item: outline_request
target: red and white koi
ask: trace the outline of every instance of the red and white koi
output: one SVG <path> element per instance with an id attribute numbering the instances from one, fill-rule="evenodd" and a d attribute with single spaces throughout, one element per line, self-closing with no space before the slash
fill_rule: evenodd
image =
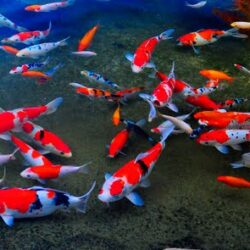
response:
<path id="1" fill-rule="evenodd" d="M 173 37 L 170 37 L 174 31 L 174 29 L 169 29 L 157 36 L 149 38 L 139 45 L 134 55 L 130 54 L 131 53 L 126 54 L 126 58 L 131 62 L 131 66 L 132 70 L 134 73 L 138 73 L 142 71 L 145 67 L 150 68 L 155 68 L 155 66 L 153 62 L 151 62 L 151 57 L 154 50 L 156 46 L 160 41 L 170 39 Z"/>
<path id="2" fill-rule="evenodd" d="M 239 38 L 247 38 L 248 36 L 244 34 L 239 33 L 238 29 L 233 28 L 225 31 L 224 30 L 208 29 L 202 29 L 195 32 L 189 33 L 182 36 L 177 39 L 178 43 L 178 46 L 191 46 L 196 54 L 199 54 L 199 50 L 195 47 L 198 46 L 202 46 L 213 43 L 219 40 L 220 38 L 229 36 Z"/>
<path id="3" fill-rule="evenodd" d="M 75 2 L 75 0 L 64 0 L 66 1 L 56 2 L 50 3 L 42 5 L 30 5 L 26 7 L 25 8 L 26 11 L 37 12 L 48 12 L 56 10 L 60 8 L 64 8 L 73 5 Z"/>
<path id="4" fill-rule="evenodd" d="M 67 144 L 63 142 L 63 140 L 55 134 L 31 122 L 25 122 L 22 126 L 22 130 L 28 137 L 32 139 L 32 141 L 43 149 L 42 153 L 51 153 L 64 157 L 69 158 L 73 155 L 72 154 L 71 150 Z"/>
<path id="5" fill-rule="evenodd" d="M 136 158 L 128 162 L 112 175 L 110 174 L 105 174 L 105 181 L 102 187 L 99 192 L 98 199 L 103 202 L 106 203 L 114 202 L 122 199 L 126 197 L 130 201 L 137 206 L 143 206 L 144 202 L 140 196 L 134 190 L 139 186 L 146 187 L 150 186 L 148 179 L 149 176 L 152 171 L 154 166 L 161 154 L 165 146 L 165 141 L 168 136 L 173 130 L 175 126 L 173 126 L 164 133 L 163 139 L 154 146 L 144 153 L 139 154 Z"/>
<path id="6" fill-rule="evenodd" d="M 210 146 L 214 146 L 219 151 L 224 154 L 227 154 L 229 151 L 227 146 L 231 147 L 235 150 L 241 150 L 241 148 L 239 144 L 250 141 L 250 130 L 246 130 L 232 129 L 233 130 L 227 129 L 221 129 L 217 130 L 212 130 L 204 133 L 200 135 L 196 141 L 200 144 Z"/>
<path id="7" fill-rule="evenodd" d="M 15 30 L 20 31 L 18 32 L 23 32 L 27 30 L 27 29 L 20 26 L 18 26 L 10 20 L 6 18 L 6 17 L 1 14 L 0 15 L 0 25 L 1 27 L 5 27 Z"/>
<path id="8" fill-rule="evenodd" d="M 48 64 L 49 60 L 49 59 L 48 57 L 45 61 L 36 63 L 25 64 L 18 66 L 12 68 L 9 73 L 12 74 L 21 74 L 30 70 L 32 70 L 40 68 Z"/>
<path id="9" fill-rule="evenodd" d="M 69 37 L 57 42 L 43 43 L 30 46 L 20 50 L 19 51 L 16 55 L 18 57 L 27 58 L 31 58 L 36 59 L 47 54 L 49 52 L 61 46 L 66 46 L 67 44 L 66 40 L 70 39 L 69 38 Z"/>
<path id="10" fill-rule="evenodd" d="M 47 30 L 42 31 L 36 30 L 37 31 L 32 31 L 22 32 L 14 35 L 8 38 L 5 38 L 0 42 L 5 43 L 11 43 L 9 44 L 22 43 L 28 45 L 36 44 L 37 43 L 41 40 L 46 39 L 46 38 L 49 34 L 51 29 L 51 21 Z"/>
<path id="11" fill-rule="evenodd" d="M 8 134 L 4 134 L 9 131 L 20 132 L 21 130 L 21 126 L 26 122 L 29 120 L 32 120 L 37 118 L 43 115 L 47 115 L 52 113 L 56 111 L 63 101 L 63 98 L 59 97 L 52 101 L 46 105 L 37 106 L 35 107 L 31 107 L 19 108 L 14 110 L 8 111 L 1 110 L 0 115 L 0 138 L 7 140 L 6 139 L 6 135 L 8 138 Z"/>
<path id="12" fill-rule="evenodd" d="M 40 187 L 22 188 L 4 188 L 0 190 L 0 215 L 7 226 L 14 226 L 14 219 L 29 218 L 34 218 L 46 216 L 51 214 L 58 210 L 68 209 L 73 208 L 80 212 L 85 213 L 86 211 L 87 203 L 89 199 L 91 194 L 95 187 L 95 181 L 91 187 L 89 191 L 83 195 L 78 197 L 65 192 L 53 189 Z"/>
<path id="13" fill-rule="evenodd" d="M 250 74 L 250 69 L 248 69 L 245 67 L 239 64 L 234 64 L 235 67 L 239 70 L 245 73 Z"/>
<path id="14" fill-rule="evenodd" d="M 11 138 L 11 140 L 19 150 L 19 151 L 25 159 L 26 163 L 32 166 L 51 165 L 53 165 L 49 160 L 38 151 L 33 148 L 26 143 L 20 139 L 12 135 Z"/>
<path id="15" fill-rule="evenodd" d="M 50 165 L 35 166 L 27 168 L 20 173 L 21 177 L 28 179 L 35 180 L 36 180 L 42 184 L 45 184 L 47 180 L 58 180 L 69 175 L 77 173 L 82 173 L 87 174 L 89 171 L 87 165 L 89 165 L 89 163 L 88 163 L 81 166 L 70 166 L 54 165 L 48 164 Z"/>

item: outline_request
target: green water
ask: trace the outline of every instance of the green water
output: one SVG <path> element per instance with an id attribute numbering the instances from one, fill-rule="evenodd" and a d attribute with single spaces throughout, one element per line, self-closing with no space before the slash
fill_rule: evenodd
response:
<path id="1" fill-rule="evenodd" d="M 92 70 L 102 74 L 126 88 L 134 86 L 146 86 L 149 91 L 159 83 L 147 77 L 149 70 L 137 75 L 131 72 L 130 66 L 123 55 L 128 51 L 134 51 L 138 44 L 146 38 L 162 32 L 169 27 L 178 27 L 176 37 L 184 32 L 181 24 L 174 21 L 166 26 L 165 20 L 156 16 L 155 21 L 133 25 L 133 19 L 108 21 L 103 20 L 102 25 L 96 36 L 92 49 L 98 53 L 98 57 L 87 59 L 69 56 L 69 51 L 75 50 L 78 38 L 72 38 L 68 47 L 61 48 L 51 53 L 51 67 L 59 62 L 64 62 L 65 66 L 55 76 L 53 80 L 42 86 L 37 86 L 33 80 L 7 74 L 11 67 L 26 62 L 2 52 L 0 95 L 0 106 L 6 109 L 43 104 L 59 96 L 64 97 L 64 103 L 56 113 L 39 119 L 36 123 L 58 134 L 71 146 L 73 153 L 71 160 L 50 156 L 54 163 L 73 164 L 82 164 L 92 160 L 91 174 L 87 175 L 80 174 L 65 178 L 56 183 L 50 182 L 48 186 L 67 191 L 75 195 L 81 195 L 89 188 L 93 180 L 97 179 L 97 186 L 88 205 L 88 212 L 83 214 L 73 211 L 69 213 L 59 212 L 45 218 L 15 221 L 14 227 L 10 229 L 2 222 L 0 226 L 0 249 L 157 249 L 169 247 L 176 247 L 202 249 L 249 249 L 249 230 L 250 213 L 249 209 L 250 195 L 249 190 L 232 189 L 216 181 L 217 175 L 232 175 L 250 179 L 249 169 L 232 170 L 229 163 L 240 159 L 240 153 L 233 151 L 227 156 L 221 154 L 211 147 L 205 147 L 197 144 L 185 135 L 172 136 L 167 140 L 165 148 L 150 177 L 152 186 L 147 189 L 138 189 L 145 202 L 145 207 L 137 208 L 124 199 L 107 207 L 97 199 L 98 190 L 104 182 L 104 172 L 112 173 L 139 153 L 149 149 L 150 145 L 139 137 L 132 137 L 126 152 L 128 156 L 120 156 L 116 159 L 108 159 L 105 146 L 124 125 L 114 129 L 111 119 L 115 106 L 103 100 L 92 100 L 77 96 L 69 85 L 70 81 L 83 83 L 89 86 L 103 87 L 89 82 L 79 74 L 82 69 Z M 174 41 L 164 41 L 157 48 L 153 56 L 154 61 L 159 70 L 168 73 L 173 59 L 176 63 L 176 77 L 196 86 L 202 86 L 206 81 L 197 73 L 202 69 L 208 68 L 222 70 L 236 77 L 233 84 L 211 96 L 219 101 L 234 97 L 249 97 L 250 78 L 234 69 L 233 62 L 250 66 L 249 42 L 235 39 L 223 39 L 217 43 L 203 48 L 200 56 L 196 56 L 191 49 L 176 48 Z M 19 174 L 23 169 L 22 158 L 7 165 L 7 186 L 29 187 L 38 183 L 22 179 Z M 123 117 L 137 120 L 147 116 L 148 106 L 140 100 L 134 100 L 122 108 Z M 1 142 L 1 153 L 10 153 L 14 147 L 6 142 Z M 177 99 L 182 114 L 193 110 Z M 163 121 L 158 119 L 145 127 L 150 128 Z M 249 110 L 249 104 L 239 106 L 239 110 Z M 245 150 L 250 151 L 247 144 Z M 161 112 L 169 113 L 168 109 Z"/>

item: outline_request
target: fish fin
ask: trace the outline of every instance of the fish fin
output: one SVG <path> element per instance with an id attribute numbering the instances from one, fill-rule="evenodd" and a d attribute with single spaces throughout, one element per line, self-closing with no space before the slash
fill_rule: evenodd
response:
<path id="1" fill-rule="evenodd" d="M 174 62 L 173 60 L 172 65 L 170 72 L 168 76 L 168 79 L 175 79 L 176 78 L 175 75 L 174 70 L 175 72 L 175 60 Z"/>
<path id="2" fill-rule="evenodd" d="M 69 84 L 71 86 L 76 88 L 80 88 L 85 87 L 85 86 L 78 83 L 75 83 L 73 82 Z"/>
<path id="3" fill-rule="evenodd" d="M 136 125 L 139 127 L 143 127 L 146 123 L 146 118 L 145 120 L 144 118 L 136 122 Z"/>
<path id="4" fill-rule="evenodd" d="M 170 109 L 172 111 L 177 113 L 179 111 L 177 106 L 173 103 L 172 102 L 168 102 L 166 105 L 166 107 Z"/>
<path id="5" fill-rule="evenodd" d="M 96 181 L 94 181 L 91 187 L 87 193 L 80 197 L 79 198 L 80 201 L 79 202 L 76 206 L 77 211 L 84 213 L 86 212 L 87 203 L 90 197 L 90 196 L 96 185 Z"/>
<path id="6" fill-rule="evenodd" d="M 216 149 L 220 152 L 224 154 L 228 154 L 229 152 L 229 148 L 227 146 L 223 145 L 215 145 Z"/>
<path id="7" fill-rule="evenodd" d="M 6 167 L 4 167 L 4 171 L 3 176 L 0 180 L 0 185 L 2 186 L 4 183 L 6 179 Z"/>
<path id="8" fill-rule="evenodd" d="M 44 149 L 38 149 L 40 150 L 36 150 L 41 154 L 44 155 L 52 153 L 48 150 Z"/>
<path id="9" fill-rule="evenodd" d="M 242 161 L 237 161 L 239 162 L 231 163 L 230 164 L 232 167 L 233 168 L 235 169 L 245 167 L 245 166 Z"/>
<path id="10" fill-rule="evenodd" d="M 162 131 L 161 132 L 161 141 L 165 141 L 172 132 L 174 131 L 175 125 L 172 125 L 168 127 Z"/>
<path id="11" fill-rule="evenodd" d="M 105 173 L 105 180 L 109 179 L 109 178 L 113 176 L 109 173 Z"/>
<path id="12" fill-rule="evenodd" d="M 45 65 L 47 65 L 49 63 L 50 59 L 50 57 L 48 57 L 44 60 L 46 61 L 41 62 Z"/>
<path id="13" fill-rule="evenodd" d="M 234 28 L 230 29 L 226 31 L 225 30 L 225 35 L 228 36 L 230 36 L 238 38 L 244 38 L 242 39 L 248 38 L 248 35 L 244 34 L 241 34 L 238 30 L 237 28 Z"/>
<path id="14" fill-rule="evenodd" d="M 43 185 L 45 185 L 46 184 L 46 180 L 43 180 L 39 178 L 36 180 Z"/>
<path id="15" fill-rule="evenodd" d="M 169 29 L 165 31 L 159 35 L 160 40 L 163 40 L 172 39 L 171 35 L 172 35 L 175 30 L 176 29 Z"/>
<path id="16" fill-rule="evenodd" d="M 133 62 L 134 58 L 134 55 L 130 53 L 126 53 L 125 56 L 125 57 L 128 61 Z"/>
<path id="17" fill-rule="evenodd" d="M 52 77 L 56 71 L 64 66 L 64 64 L 63 63 L 59 63 L 59 64 L 55 66 L 46 72 L 45 73 L 48 77 Z"/>
<path id="18" fill-rule="evenodd" d="M 147 94 L 142 94 L 144 93 L 140 94 L 139 93 L 139 97 L 140 97 L 148 103 L 150 107 L 150 109 L 148 117 L 148 122 L 152 122 L 151 121 L 156 118 L 157 114 L 156 109 L 152 101 L 151 100 L 151 96 Z"/>
<path id="19" fill-rule="evenodd" d="M 89 162 L 85 164 L 84 164 L 81 166 L 80 167 L 78 172 L 81 173 L 88 174 L 89 173 L 89 169 L 88 165 L 89 165 L 93 162 Z"/>
<path id="20" fill-rule="evenodd" d="M 0 112 L 5 112 L 5 111 L 1 106 L 0 108 Z"/>
<path id="21" fill-rule="evenodd" d="M 151 184 L 149 179 L 148 178 L 140 182 L 140 187 L 146 188 L 150 187 Z"/>
<path id="22" fill-rule="evenodd" d="M 144 66 L 147 68 L 155 68 L 156 67 L 154 63 L 152 61 L 148 63 Z"/>
<path id="23" fill-rule="evenodd" d="M 132 192 L 125 197 L 132 203 L 137 206 L 142 206 L 144 205 L 144 201 L 143 200 L 140 196 L 140 195 L 135 192 Z"/>
<path id="24" fill-rule="evenodd" d="M 10 215 L 1 215 L 1 216 L 3 220 L 7 226 L 12 227 L 14 224 L 14 217 Z"/>
<path id="25" fill-rule="evenodd" d="M 124 156 L 127 156 L 127 154 L 121 151 L 118 152 Z"/>
<path id="26" fill-rule="evenodd" d="M 138 154 L 134 162 L 135 162 L 135 163 L 149 155 L 149 153 L 147 152 L 142 153 Z"/>
<path id="27" fill-rule="evenodd" d="M 24 159 L 22 164 L 23 164 L 24 167 L 26 168 L 26 167 L 31 165 L 30 162 L 29 162 L 25 159 Z"/>
<path id="28" fill-rule="evenodd" d="M 63 102 L 63 98 L 61 97 L 59 97 L 55 99 L 46 105 L 47 109 L 47 111 L 43 114 L 47 114 L 46 115 L 54 113 L 57 109 L 62 103 Z"/>
<path id="29" fill-rule="evenodd" d="M 7 141 L 10 141 L 11 139 L 11 134 L 8 132 L 0 134 L 0 139 Z"/>
<path id="30" fill-rule="evenodd" d="M 242 151 L 242 147 L 238 144 L 234 145 L 230 145 L 233 149 L 238 151 Z"/>
<path id="31" fill-rule="evenodd" d="M 67 42 L 66 41 L 71 37 L 68 37 L 58 42 L 58 45 L 61 46 L 66 46 L 67 44 Z"/>
<path id="32" fill-rule="evenodd" d="M 200 53 L 200 49 L 194 47 L 196 46 L 192 45 L 192 48 L 195 54 L 199 55 Z"/>

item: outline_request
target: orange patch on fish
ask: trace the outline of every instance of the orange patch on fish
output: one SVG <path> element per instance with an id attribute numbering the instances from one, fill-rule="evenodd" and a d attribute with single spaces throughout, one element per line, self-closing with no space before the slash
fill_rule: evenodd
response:
<path id="1" fill-rule="evenodd" d="M 118 103 L 118 106 L 114 113 L 112 117 L 112 121 L 114 126 L 118 126 L 120 123 L 120 106 Z"/>

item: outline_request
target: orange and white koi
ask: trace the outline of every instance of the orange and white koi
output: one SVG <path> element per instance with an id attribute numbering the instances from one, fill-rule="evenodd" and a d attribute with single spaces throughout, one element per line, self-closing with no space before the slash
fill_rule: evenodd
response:
<path id="1" fill-rule="evenodd" d="M 6 225 L 10 226 L 14 226 L 14 219 L 29 218 L 34 218 L 46 216 L 51 214 L 58 210 L 63 210 L 73 208 L 80 212 L 85 213 L 86 211 L 87 203 L 89 199 L 91 194 L 95 187 L 95 182 L 94 182 L 88 192 L 81 196 L 77 197 L 65 192 L 53 189 L 40 187 L 22 188 L 4 188 L 0 190 L 0 215 Z"/>
<path id="2" fill-rule="evenodd" d="M 220 182 L 224 183 L 229 186 L 239 188 L 250 188 L 250 182 L 243 178 L 241 178 L 230 176 L 218 176 L 217 179 L 218 182 Z"/>
<path id="3" fill-rule="evenodd" d="M 33 148 L 26 143 L 20 139 L 12 135 L 11 138 L 11 140 L 19 150 L 19 151 L 24 158 L 27 163 L 28 164 L 32 166 L 49 165 L 53 165 L 49 160 L 38 151 Z"/>
<path id="4" fill-rule="evenodd" d="M 78 52 L 80 52 L 86 50 L 91 44 L 98 29 L 99 29 L 99 25 L 96 25 L 85 34 L 80 41 L 78 47 Z"/>
<path id="5" fill-rule="evenodd" d="M 247 38 L 248 36 L 244 34 L 239 33 L 238 29 L 233 28 L 225 31 L 224 30 L 208 29 L 202 29 L 195 32 L 193 32 L 186 34 L 182 36 L 177 39 L 179 47 L 180 46 L 191 46 L 196 54 L 199 54 L 199 50 L 194 47 L 199 46 L 201 46 L 213 43 L 219 40 L 220 38 L 225 37 L 230 37 L 228 36 L 239 38 Z"/>
<path id="6" fill-rule="evenodd" d="M 5 38 L 0 42 L 5 43 L 12 43 L 10 44 L 17 43 L 22 43 L 28 45 L 35 44 L 41 40 L 46 39 L 46 38 L 49 34 L 51 29 L 51 23 L 50 21 L 49 28 L 43 31 L 35 30 L 37 31 L 32 31 L 22 32 L 14 35 L 8 38 Z"/>
<path id="7" fill-rule="evenodd" d="M 144 202 L 140 196 L 133 190 L 140 186 L 145 187 L 149 187 L 150 185 L 148 178 L 153 169 L 154 166 L 161 154 L 165 146 L 165 141 L 168 136 L 173 130 L 174 126 L 167 130 L 169 131 L 165 131 L 163 139 L 154 146 L 144 153 L 139 154 L 136 158 L 128 162 L 112 175 L 107 173 L 105 176 L 105 181 L 102 187 L 99 192 L 98 197 L 99 200 L 105 203 L 115 202 L 122 199 L 126 197 L 132 203 L 137 206 L 143 206 Z"/>
<path id="8" fill-rule="evenodd" d="M 6 135 L 7 137 L 9 136 L 5 133 L 9 131 L 20 132 L 21 128 L 21 127 L 26 121 L 35 119 L 43 115 L 47 115 L 52 113 L 56 111 L 63 101 L 63 98 L 59 97 L 52 101 L 46 105 L 43 105 L 34 107 L 30 107 L 20 108 L 9 111 L 7 111 L 1 110 L 0 115 L 0 138 L 5 139 L 6 139 Z"/>
<path id="9" fill-rule="evenodd" d="M 16 30 L 20 32 L 23 32 L 27 30 L 27 29 L 17 25 L 7 18 L 1 14 L 0 15 L 0 26 L 2 27 L 6 27 L 11 29 Z"/>
<path id="10" fill-rule="evenodd" d="M 7 53 L 15 55 L 19 52 L 19 50 L 11 46 L 6 45 L 2 45 L 1 47 L 0 45 L 0 49 L 6 52 Z"/>
<path id="11" fill-rule="evenodd" d="M 69 158 L 73 155 L 72 154 L 70 147 L 59 137 L 55 134 L 31 122 L 25 122 L 22 126 L 22 131 L 30 138 L 39 146 L 43 149 L 42 153 L 51 153 L 64 157 Z"/>
<path id="12" fill-rule="evenodd" d="M 174 31 L 174 29 L 169 29 L 157 36 L 149 38 L 139 45 L 139 46 L 136 50 L 134 55 L 130 54 L 131 53 L 126 54 L 126 58 L 131 62 L 131 68 L 134 73 L 138 73 L 142 71 L 145 67 L 150 68 L 155 68 L 154 64 L 151 60 L 152 54 L 156 46 L 160 41 L 170 39 L 173 37 L 170 37 Z"/>
<path id="13" fill-rule="evenodd" d="M 229 151 L 227 146 L 231 147 L 235 150 L 241 150 L 241 148 L 239 144 L 250 141 L 250 130 L 231 129 L 219 129 L 217 130 L 211 130 L 200 135 L 196 141 L 200 144 L 208 146 L 212 146 L 216 147 L 217 150 L 226 155 Z"/>
<path id="14" fill-rule="evenodd" d="M 112 117 L 112 121 L 114 125 L 114 126 L 118 126 L 120 124 L 121 116 L 120 118 L 121 114 L 120 115 L 121 111 L 120 106 L 118 103 L 118 106 L 115 111 Z"/>
<path id="15" fill-rule="evenodd" d="M 50 3 L 42 5 L 30 5 L 26 7 L 25 8 L 26 11 L 37 12 L 48 12 L 56 10 L 60 8 L 62 8 L 70 6 L 74 4 L 75 2 L 75 0 L 64 0 L 66 1 L 56 2 Z"/>
<path id="16" fill-rule="evenodd" d="M 35 166 L 27 168 L 20 173 L 21 177 L 28 179 L 35 180 L 36 180 L 42 184 L 45 184 L 47 180 L 58 180 L 69 175 L 77 173 L 83 173 L 87 174 L 89 171 L 87 165 L 89 165 L 89 163 L 88 163 L 81 166 L 70 166 L 54 165 L 48 164 L 50 165 Z"/>
<path id="17" fill-rule="evenodd" d="M 70 38 L 69 37 L 57 42 L 43 43 L 30 46 L 20 50 L 19 51 L 16 55 L 18 57 L 26 58 L 31 58 L 36 59 L 47 54 L 49 52 L 61 46 L 66 46 L 67 44 L 66 40 L 67 40 Z"/>

